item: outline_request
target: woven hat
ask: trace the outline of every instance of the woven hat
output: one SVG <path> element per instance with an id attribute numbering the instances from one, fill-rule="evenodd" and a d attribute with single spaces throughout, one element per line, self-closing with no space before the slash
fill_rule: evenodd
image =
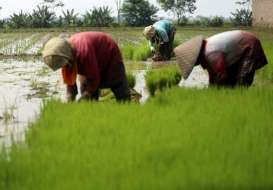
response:
<path id="1" fill-rule="evenodd" d="M 145 28 L 143 32 L 143 35 L 148 39 L 149 39 L 153 38 L 156 32 L 154 27 L 151 25 L 146 27 Z"/>
<path id="2" fill-rule="evenodd" d="M 56 70 L 60 68 L 65 65 L 70 64 L 71 61 L 73 61 L 74 57 L 73 49 L 70 43 L 66 40 L 62 38 L 55 37 L 51 39 L 45 44 L 44 49 L 42 53 L 43 59 L 44 61 L 51 69 Z"/>
<path id="3" fill-rule="evenodd" d="M 176 55 L 177 63 L 180 68 L 182 72 L 182 75 L 184 79 L 187 79 L 192 71 L 195 64 L 200 53 L 204 38 L 203 36 L 197 36 L 186 42 L 180 45 L 174 49 L 175 55 Z"/>

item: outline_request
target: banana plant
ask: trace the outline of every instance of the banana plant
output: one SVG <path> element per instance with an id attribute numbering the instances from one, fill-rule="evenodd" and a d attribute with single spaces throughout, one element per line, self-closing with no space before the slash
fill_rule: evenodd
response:
<path id="1" fill-rule="evenodd" d="M 84 22 L 86 26 L 103 27 L 109 26 L 114 22 L 114 18 L 111 15 L 111 10 L 108 6 L 104 6 L 102 7 L 94 8 L 93 10 L 87 11 L 85 15 L 83 15 L 84 19 Z"/>
<path id="2" fill-rule="evenodd" d="M 69 10 L 68 8 L 67 10 L 63 10 L 62 12 L 62 16 L 60 17 L 62 20 L 63 25 L 66 26 L 75 26 L 77 22 L 78 18 L 78 14 L 79 15 L 77 12 L 76 14 L 74 9 Z"/>
<path id="3" fill-rule="evenodd" d="M 29 27 L 31 22 L 31 18 L 29 14 L 25 13 L 24 14 L 22 10 L 17 14 L 18 13 L 14 13 L 10 16 L 9 21 L 9 25 L 14 28 L 20 28 Z"/>
<path id="4" fill-rule="evenodd" d="M 33 13 L 31 14 L 32 26 L 35 27 L 46 28 L 51 26 L 56 16 L 54 12 L 50 11 L 50 7 L 45 5 L 41 6 L 38 5 L 36 10 L 33 10 Z"/>

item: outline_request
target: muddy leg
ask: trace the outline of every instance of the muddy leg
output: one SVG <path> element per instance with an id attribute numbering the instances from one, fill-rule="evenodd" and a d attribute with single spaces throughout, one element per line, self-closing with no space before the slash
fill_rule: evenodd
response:
<path id="1" fill-rule="evenodd" d="M 80 76 L 79 78 L 80 82 L 80 89 L 81 95 L 81 99 L 93 101 L 91 100 L 98 100 L 99 98 L 99 89 L 98 89 L 94 92 L 89 92 L 88 89 L 88 85 L 90 85 L 90 81 L 85 77 L 84 76 Z"/>
<path id="2" fill-rule="evenodd" d="M 125 76 L 125 71 L 123 75 L 123 80 L 117 84 L 112 86 L 111 89 L 114 94 L 117 101 L 120 102 L 130 101 L 131 99 L 130 91 L 126 75 Z"/>

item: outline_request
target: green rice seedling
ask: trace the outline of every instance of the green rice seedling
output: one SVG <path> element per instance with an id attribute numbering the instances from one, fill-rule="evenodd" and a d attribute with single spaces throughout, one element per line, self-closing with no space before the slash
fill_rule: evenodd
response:
<path id="1" fill-rule="evenodd" d="M 36 78 L 32 78 L 30 82 L 30 87 L 34 90 L 38 89 L 39 85 L 38 80 Z"/>
<path id="2" fill-rule="evenodd" d="M 17 190 L 37 189 L 42 190 L 77 189 L 85 190 L 94 189 L 98 190 L 113 189 L 125 190 L 130 189 L 225 189 L 235 190 L 240 189 L 271 189 L 273 185 L 273 146 L 272 141 L 273 131 L 272 124 L 273 102 L 273 88 L 227 89 L 208 89 L 202 90 L 173 88 L 163 92 L 142 106 L 135 104 L 120 104 L 108 102 L 90 103 L 86 102 L 66 104 L 60 102 L 52 101 L 46 104 L 38 121 L 29 128 L 26 138 L 26 146 L 15 145 L 11 149 L 8 160 L 3 153 L 0 157 L 0 189 Z"/>
<path id="3" fill-rule="evenodd" d="M 4 124 L 8 124 L 10 122 L 15 119 L 15 118 L 14 114 L 17 108 L 15 105 L 11 105 L 11 106 L 5 108 L 4 113 L 3 111 L 1 119 L 3 120 Z"/>
<path id="4" fill-rule="evenodd" d="M 141 42 L 133 44 L 128 44 L 121 46 L 121 50 L 123 55 L 123 58 L 126 60 L 143 61 L 147 59 L 147 58 L 151 56 L 151 52 L 148 46 L 147 42 L 143 41 L 141 41 Z"/>
<path id="5" fill-rule="evenodd" d="M 172 65 L 170 66 L 161 68 L 148 71 L 146 75 L 145 76 L 147 87 L 151 96 L 154 96 L 157 90 L 162 91 L 167 88 L 171 88 L 172 86 L 176 85 L 180 82 L 181 78 L 181 75 L 176 66 Z"/>
<path id="6" fill-rule="evenodd" d="M 134 53 L 133 60 L 138 61 L 144 61 L 151 56 L 151 52 L 147 42 L 145 41 L 141 41 L 139 45 L 134 49 Z"/>
<path id="7" fill-rule="evenodd" d="M 126 44 L 127 45 L 123 45 L 121 48 L 122 54 L 124 59 L 127 60 L 132 60 L 133 58 L 134 51 L 134 47 L 130 44 Z"/>

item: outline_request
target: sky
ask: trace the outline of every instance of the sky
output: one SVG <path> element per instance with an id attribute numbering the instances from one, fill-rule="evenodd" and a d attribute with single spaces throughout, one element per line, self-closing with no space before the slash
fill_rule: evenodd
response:
<path id="1" fill-rule="evenodd" d="M 236 4 L 234 3 L 238 0 L 197 0 L 196 7 L 197 5 L 197 10 L 195 11 L 194 16 L 200 15 L 203 16 L 213 16 L 215 15 L 220 16 L 229 17 L 231 12 L 233 12 L 236 8 Z M 24 12 L 30 12 L 43 0 L 0 0 L 0 7 L 2 7 L 2 10 L 0 10 L 0 18 L 6 18 L 13 13 L 18 13 L 21 9 Z M 115 0 L 63 0 L 65 5 L 64 9 L 70 9 L 74 8 L 78 12 L 82 14 L 96 6 L 96 7 L 106 5 L 112 8 L 113 15 L 116 15 L 115 4 Z M 149 0 L 150 3 L 156 4 L 156 0 Z M 158 13 L 164 16 L 166 14 Z"/>

